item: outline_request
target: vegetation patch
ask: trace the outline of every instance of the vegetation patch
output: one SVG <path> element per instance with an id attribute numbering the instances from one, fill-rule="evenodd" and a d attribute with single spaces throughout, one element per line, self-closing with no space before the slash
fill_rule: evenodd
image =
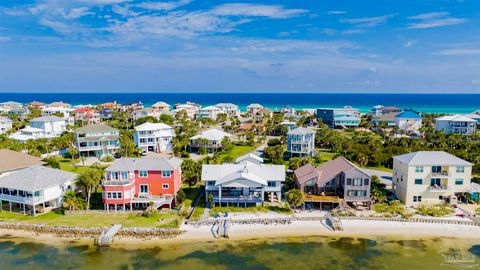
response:
<path id="1" fill-rule="evenodd" d="M 243 212 L 250 213 L 259 213 L 274 212 L 284 214 L 291 214 L 293 213 L 292 209 L 287 205 L 289 204 L 283 204 L 279 205 L 270 205 L 251 207 L 216 207 L 212 208 L 210 212 L 210 216 L 215 216 L 220 213 L 239 213 Z"/>
<path id="2" fill-rule="evenodd" d="M 391 201 L 387 203 L 379 203 L 374 205 L 374 209 L 376 213 L 382 214 L 385 217 L 393 217 L 400 216 L 403 218 L 408 218 L 413 216 L 413 213 L 412 213 L 405 208 L 405 207 L 401 202 L 397 201 Z"/>
<path id="3" fill-rule="evenodd" d="M 454 213 L 454 209 L 450 206 L 446 204 L 426 205 L 420 204 L 417 210 L 417 213 L 422 215 L 425 216 L 440 217 L 450 215 Z"/>

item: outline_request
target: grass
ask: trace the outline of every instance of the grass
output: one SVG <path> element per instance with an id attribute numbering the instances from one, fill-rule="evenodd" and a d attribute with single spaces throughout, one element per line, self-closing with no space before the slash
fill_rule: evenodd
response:
<path id="1" fill-rule="evenodd" d="M 399 215 L 405 218 L 411 217 L 413 214 L 407 210 L 403 204 L 398 201 L 392 201 L 388 203 L 379 203 L 374 205 L 374 209 L 376 213 L 384 214 L 382 215 L 385 217 L 390 217 Z"/>
<path id="2" fill-rule="evenodd" d="M 255 150 L 255 146 L 251 146 L 235 145 L 231 150 L 225 153 L 223 153 L 219 155 L 221 158 L 225 158 L 230 157 L 233 159 L 235 159 L 239 157 Z"/>
<path id="3" fill-rule="evenodd" d="M 58 161 L 60 165 L 60 169 L 66 171 L 74 173 L 81 173 L 87 170 L 88 167 L 83 167 L 81 166 L 77 167 L 73 165 L 76 164 L 80 162 L 80 160 L 79 159 L 75 159 L 72 163 L 72 159 L 66 158 L 59 158 Z"/>
<path id="4" fill-rule="evenodd" d="M 337 153 L 329 152 L 320 150 L 316 152 L 319 154 L 322 161 L 322 162 L 326 162 L 332 160 L 336 154 Z"/>
<path id="5" fill-rule="evenodd" d="M 394 171 L 392 169 L 381 166 L 375 166 L 377 167 L 370 166 L 364 167 L 366 169 L 370 169 L 382 171 L 391 173 L 392 172 Z"/>
<path id="6" fill-rule="evenodd" d="M 454 211 L 452 207 L 448 205 L 444 204 L 439 204 L 435 205 L 428 205 L 430 206 L 424 205 L 419 205 L 418 210 L 417 208 L 417 213 L 422 215 L 425 216 L 440 217 L 449 215 L 453 213 L 454 213 Z"/>
<path id="7" fill-rule="evenodd" d="M 248 207 L 215 207 L 211 209 L 210 214 L 212 216 L 214 216 L 219 213 L 232 212 L 237 212 L 258 213 L 273 212 L 285 214 L 289 214 L 293 213 L 292 209 L 287 205 L 289 204 L 285 204 L 281 206 L 276 206 L 268 205 L 264 206 Z"/>
<path id="8" fill-rule="evenodd" d="M 479 214 L 480 214 L 480 208 L 479 206 L 476 210 L 476 213 Z"/>
<path id="9" fill-rule="evenodd" d="M 177 228 L 181 223 L 181 219 L 176 212 L 171 211 L 160 211 L 160 212 L 150 217 L 144 217 L 138 214 L 123 213 L 111 214 L 91 213 L 79 215 L 65 215 L 60 212 L 51 212 L 35 216 L 28 216 L 16 213 L 4 212 L 0 212 L 0 220 L 5 221 L 12 221 L 34 223 L 39 223 L 52 226 L 69 226 L 92 227 L 99 227 L 110 226 L 113 224 L 121 224 L 126 227 L 148 227 L 171 228 Z"/>

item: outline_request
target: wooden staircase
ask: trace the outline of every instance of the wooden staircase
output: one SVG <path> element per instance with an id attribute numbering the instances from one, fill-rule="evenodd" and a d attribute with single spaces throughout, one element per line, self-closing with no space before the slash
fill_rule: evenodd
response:
<path id="1" fill-rule="evenodd" d="M 333 231 L 343 231 L 343 226 L 341 222 L 340 218 L 334 216 L 329 213 L 327 213 L 325 217 L 326 217 L 326 220 L 330 222 L 331 227 Z"/>

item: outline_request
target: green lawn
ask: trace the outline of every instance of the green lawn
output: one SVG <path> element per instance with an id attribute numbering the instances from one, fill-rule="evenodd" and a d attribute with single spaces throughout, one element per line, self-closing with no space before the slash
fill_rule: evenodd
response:
<path id="1" fill-rule="evenodd" d="M 80 162 L 80 160 L 79 159 L 75 159 L 72 163 L 72 159 L 66 158 L 62 158 L 58 159 L 60 165 L 60 169 L 66 171 L 74 173 L 81 173 L 85 171 L 89 167 L 81 167 L 83 166 L 77 167 L 73 166 L 73 164 L 76 164 Z"/>
<path id="2" fill-rule="evenodd" d="M 337 153 L 330 152 L 319 150 L 316 152 L 320 155 L 322 162 L 325 162 L 333 159 L 333 158 L 336 154 Z"/>
<path id="3" fill-rule="evenodd" d="M 150 217 L 144 217 L 137 214 L 122 213 L 112 214 L 91 213 L 82 215 L 65 215 L 55 212 L 51 212 L 33 217 L 15 213 L 5 212 L 0 212 L 0 221 L 14 221 L 34 223 L 40 223 L 53 226 L 69 226 L 92 227 L 98 227 L 109 226 L 113 224 L 121 224 L 126 227 L 150 227 L 177 228 L 181 223 L 181 219 L 176 212 L 166 212 L 162 211 Z"/>
<path id="4" fill-rule="evenodd" d="M 392 171 L 393 173 L 393 170 L 389 168 L 383 167 L 384 166 L 370 167 L 368 166 L 363 168 L 367 169 L 371 169 L 378 170 L 391 173 Z"/>
<path id="5" fill-rule="evenodd" d="M 237 145 L 233 147 L 233 149 L 225 153 L 220 154 L 221 157 L 224 158 L 228 156 L 233 158 L 234 159 L 238 158 L 239 157 L 255 150 L 255 146 L 239 146 Z"/>

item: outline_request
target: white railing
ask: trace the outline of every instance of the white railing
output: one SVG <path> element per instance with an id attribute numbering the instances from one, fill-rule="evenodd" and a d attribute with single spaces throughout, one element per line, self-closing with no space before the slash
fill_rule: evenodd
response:
<path id="1" fill-rule="evenodd" d="M 33 203 L 42 202 L 44 198 L 42 197 L 44 196 L 30 197 L 24 197 L 17 195 L 0 194 L 0 200 L 10 201 L 15 202 L 21 203 L 32 204 L 33 206 Z"/>
<path id="2" fill-rule="evenodd" d="M 125 180 L 104 180 L 102 181 L 102 185 L 109 186 L 119 186 L 128 185 L 132 184 L 135 180 L 133 179 L 129 179 Z"/>

